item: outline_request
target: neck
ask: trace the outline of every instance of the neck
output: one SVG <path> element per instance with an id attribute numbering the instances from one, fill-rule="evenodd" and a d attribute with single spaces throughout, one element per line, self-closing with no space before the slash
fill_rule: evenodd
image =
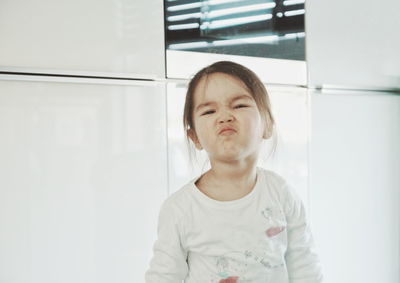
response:
<path id="1" fill-rule="evenodd" d="M 209 183 L 212 183 L 214 186 L 223 188 L 240 189 L 252 188 L 256 181 L 256 166 L 257 160 L 253 158 L 248 159 L 235 162 L 225 163 L 221 162 L 211 161 L 211 169 L 207 172 Z"/>

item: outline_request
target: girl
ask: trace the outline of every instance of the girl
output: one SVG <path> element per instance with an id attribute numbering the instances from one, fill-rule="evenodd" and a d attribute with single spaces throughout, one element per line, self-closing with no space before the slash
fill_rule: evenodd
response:
<path id="1" fill-rule="evenodd" d="M 305 215 L 303 203 L 284 179 L 274 172 L 257 167 L 258 156 L 263 139 L 269 139 L 273 136 L 274 123 L 267 92 L 261 81 L 253 72 L 241 65 L 222 60 L 199 71 L 189 83 L 184 110 L 184 125 L 186 134 L 198 150 L 204 149 L 209 157 L 211 169 L 193 180 L 165 200 L 160 210 L 158 228 L 158 238 L 154 246 L 154 255 L 150 263 L 150 267 L 145 275 L 146 283 L 195 283 L 232 283 L 236 282 L 261 283 L 322 283 L 322 276 L 317 256 L 313 250 L 313 240 Z"/>

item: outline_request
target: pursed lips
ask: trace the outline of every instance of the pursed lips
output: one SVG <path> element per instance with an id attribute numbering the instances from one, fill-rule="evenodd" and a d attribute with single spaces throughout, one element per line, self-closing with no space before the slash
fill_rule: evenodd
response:
<path id="1" fill-rule="evenodd" d="M 236 132 L 236 130 L 234 128 L 230 127 L 225 127 L 221 129 L 218 133 L 219 134 L 221 134 L 227 131 L 232 131 Z"/>

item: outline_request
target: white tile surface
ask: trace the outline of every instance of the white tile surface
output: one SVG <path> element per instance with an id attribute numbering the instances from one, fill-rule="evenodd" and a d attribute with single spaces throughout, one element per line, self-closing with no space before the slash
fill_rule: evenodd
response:
<path id="1" fill-rule="evenodd" d="M 332 91 L 323 93 L 311 91 L 312 107 L 312 128 L 310 170 L 311 181 L 310 194 L 311 214 L 314 234 L 324 269 L 326 283 L 387 283 L 400 282 L 399 266 L 400 212 L 400 129 L 398 125 L 400 118 L 400 96 L 369 92 Z"/>
<path id="2" fill-rule="evenodd" d="M 109 282 L 143 282 L 156 234 L 157 217 L 161 202 L 167 195 L 165 96 L 164 85 L 155 83 L 147 85 L 110 85 L 71 83 L 7 81 L 2 80 L 0 86 L 0 281 L 7 283 L 27 282 L 31 283 L 58 282 L 94 283 Z"/>
<path id="3" fill-rule="evenodd" d="M 34 1 L 12 0 L 14 1 L 2 1 L 0 5 L 0 71 L 36 72 L 58 74 L 73 74 L 95 76 L 109 76 L 142 78 L 150 77 L 165 78 L 163 0 L 132 1 L 124 0 L 105 0 L 99 1 L 91 0 L 81 1 L 77 0 L 61 1 L 44 0 Z"/>

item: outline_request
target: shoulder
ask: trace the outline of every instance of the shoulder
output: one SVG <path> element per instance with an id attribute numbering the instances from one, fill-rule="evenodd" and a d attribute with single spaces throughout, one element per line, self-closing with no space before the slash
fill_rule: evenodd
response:
<path id="1" fill-rule="evenodd" d="M 164 213 L 173 214 L 177 217 L 179 217 L 185 214 L 185 212 L 190 205 L 191 199 L 190 192 L 192 184 L 192 180 L 178 190 L 167 197 L 162 204 L 161 208 L 161 212 Z"/>
<path id="2" fill-rule="evenodd" d="M 287 183 L 285 179 L 279 174 L 271 170 L 259 167 L 258 168 L 259 172 L 262 174 L 263 180 L 263 181 L 268 183 L 270 185 L 277 187 L 281 187 L 286 185 Z"/>
<path id="3" fill-rule="evenodd" d="M 284 203 L 291 200 L 298 199 L 298 196 L 293 186 L 281 175 L 271 170 L 266 169 L 262 168 L 259 168 L 259 171 L 262 175 L 262 180 L 268 188 L 271 194 L 275 196 L 281 203 Z"/>
<path id="4" fill-rule="evenodd" d="M 279 174 L 271 170 L 266 169 L 262 168 L 259 167 L 259 171 L 257 171 L 261 174 L 261 178 L 260 182 L 269 189 L 271 193 L 278 194 L 282 194 L 287 190 L 288 184 L 284 177 L 283 177 Z"/>

